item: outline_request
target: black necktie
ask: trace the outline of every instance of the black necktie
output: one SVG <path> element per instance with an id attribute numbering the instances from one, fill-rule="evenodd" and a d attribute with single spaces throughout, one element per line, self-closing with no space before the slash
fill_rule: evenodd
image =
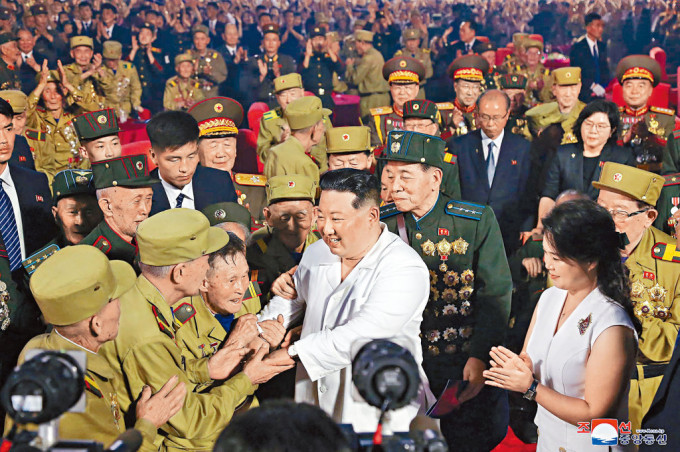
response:
<path id="1" fill-rule="evenodd" d="M 176 201 L 176 208 L 181 208 L 182 206 L 183 201 L 186 195 L 182 193 L 181 193 L 177 196 Z"/>

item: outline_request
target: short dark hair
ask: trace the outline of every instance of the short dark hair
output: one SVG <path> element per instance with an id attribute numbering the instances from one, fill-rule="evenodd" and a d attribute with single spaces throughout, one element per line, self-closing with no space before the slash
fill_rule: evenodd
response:
<path id="1" fill-rule="evenodd" d="M 615 145 L 618 138 L 618 131 L 620 123 L 618 106 L 613 102 L 601 99 L 599 99 L 588 103 L 580 113 L 572 129 L 574 131 L 578 145 L 582 148 L 583 146 L 583 140 L 581 131 L 583 122 L 595 113 L 605 113 L 608 117 L 609 123 L 611 127 L 611 135 L 607 142 L 608 145 Z"/>
<path id="2" fill-rule="evenodd" d="M 206 7 L 212 7 L 216 9 L 219 9 L 217 2 L 213 1 L 211 1 L 207 3 Z"/>
<path id="3" fill-rule="evenodd" d="M 78 4 L 78 6 L 79 8 L 88 7 L 91 9 L 93 9 L 92 4 L 90 2 L 86 1 L 83 1 Z"/>
<path id="4" fill-rule="evenodd" d="M 270 13 L 266 11 L 259 14 L 258 15 L 258 22 L 263 18 L 261 17 L 266 16 L 270 18 L 272 17 Z"/>
<path id="5" fill-rule="evenodd" d="M 197 122 L 190 114 L 180 111 L 166 111 L 157 114 L 151 118 L 146 127 L 147 133 L 149 137 L 152 147 L 155 152 L 164 152 L 167 150 L 174 150 L 187 144 L 193 142 L 198 142 L 199 134 L 199 128 Z"/>
<path id="6" fill-rule="evenodd" d="M 471 19 L 469 19 L 461 22 L 461 27 L 463 23 L 468 23 L 469 28 L 474 31 L 475 31 L 475 34 L 478 30 L 478 26 L 477 22 Z"/>
<path id="7" fill-rule="evenodd" d="M 220 260 L 226 261 L 230 260 L 234 263 L 235 256 L 239 254 L 244 254 L 246 250 L 244 242 L 235 234 L 232 232 L 227 232 L 229 239 L 227 244 L 218 250 L 210 254 L 208 262 L 211 269 L 213 268 L 215 263 Z"/>
<path id="8" fill-rule="evenodd" d="M 3 99 L 0 99 L 0 115 L 8 117 L 11 121 L 14 115 L 14 112 L 11 106 L 8 102 Z"/>
<path id="9" fill-rule="evenodd" d="M 295 450 L 301 452 L 314 452 L 322 450 L 330 452 L 351 451 L 348 442 L 339 426 L 320 408 L 307 404 L 297 404 L 293 401 L 278 400 L 267 401 L 260 406 L 233 418 L 222 432 L 215 443 L 214 452 L 262 452 Z"/>
<path id="10" fill-rule="evenodd" d="M 117 8 L 112 4 L 110 3 L 103 3 L 100 8 L 101 13 L 102 12 L 107 9 L 111 11 L 115 14 L 119 13 L 118 12 Z"/>
<path id="11" fill-rule="evenodd" d="M 584 16 L 585 26 L 587 26 L 592 22 L 596 20 L 601 20 L 601 16 L 597 13 L 593 12 L 588 14 Z"/>
<path id="12" fill-rule="evenodd" d="M 322 191 L 328 190 L 352 193 L 356 197 L 352 203 L 352 208 L 357 209 L 369 202 L 376 206 L 380 205 L 380 183 L 377 178 L 373 176 L 368 172 L 349 168 L 345 168 L 326 172 L 320 179 L 320 187 Z"/>

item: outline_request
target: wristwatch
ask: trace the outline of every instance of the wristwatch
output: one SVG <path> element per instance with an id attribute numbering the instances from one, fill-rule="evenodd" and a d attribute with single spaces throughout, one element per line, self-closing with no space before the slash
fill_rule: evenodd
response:
<path id="1" fill-rule="evenodd" d="M 535 377 L 532 383 L 528 389 L 523 395 L 524 398 L 529 400 L 533 402 L 536 396 L 536 390 L 539 383 L 539 382 Z"/>
<path id="2" fill-rule="evenodd" d="M 291 344 L 287 349 L 287 351 L 290 357 L 294 359 L 298 358 L 298 354 L 296 350 L 295 344 Z"/>

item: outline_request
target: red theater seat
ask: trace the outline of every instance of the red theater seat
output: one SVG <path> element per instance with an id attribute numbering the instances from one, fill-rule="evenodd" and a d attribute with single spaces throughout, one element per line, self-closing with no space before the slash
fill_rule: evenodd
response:
<path id="1" fill-rule="evenodd" d="M 509 48 L 498 48 L 496 52 L 496 66 L 500 66 L 508 55 L 512 54 L 513 50 Z"/>
<path id="2" fill-rule="evenodd" d="M 655 47 L 650 50 L 650 57 L 656 60 L 659 64 L 661 68 L 662 80 L 666 81 L 668 78 L 666 70 L 666 64 L 667 54 L 661 47 Z"/>
<path id="3" fill-rule="evenodd" d="M 257 136 L 251 129 L 240 129 L 237 139 L 237 152 L 236 161 L 234 165 L 234 172 L 253 174 L 261 174 L 263 170 L 263 165 L 257 155 L 256 150 Z"/>
<path id="4" fill-rule="evenodd" d="M 256 137 L 259 133 L 260 121 L 265 112 L 269 111 L 270 109 L 266 103 L 262 102 L 254 102 L 249 109 L 247 114 L 249 127 L 255 133 Z"/>

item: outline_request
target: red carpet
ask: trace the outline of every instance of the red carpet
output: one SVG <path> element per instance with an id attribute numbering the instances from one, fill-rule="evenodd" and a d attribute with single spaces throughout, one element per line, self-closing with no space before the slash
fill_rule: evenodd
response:
<path id="1" fill-rule="evenodd" d="M 536 444 L 526 444 L 521 441 L 514 433 L 509 426 L 507 435 L 500 445 L 493 449 L 493 452 L 536 452 Z"/>

